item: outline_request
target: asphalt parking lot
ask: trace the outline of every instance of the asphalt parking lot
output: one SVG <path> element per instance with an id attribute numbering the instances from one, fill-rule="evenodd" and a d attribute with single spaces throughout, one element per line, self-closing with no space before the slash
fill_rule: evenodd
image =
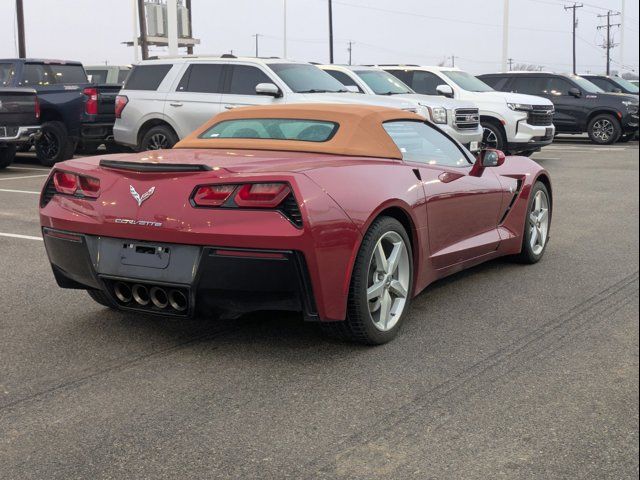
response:
<path id="1" fill-rule="evenodd" d="M 0 478 L 138 478 L 339 479 L 638 478 L 638 142 L 598 148 L 580 140 L 562 140 L 533 157 L 553 174 L 555 201 L 551 243 L 542 262 L 529 268 L 502 260 L 486 264 L 431 286 L 416 299 L 399 338 L 383 347 L 367 348 L 325 340 L 314 325 L 303 323 L 296 315 L 256 314 L 226 321 L 171 321 L 109 311 L 92 302 L 84 292 L 57 289 L 39 235 L 37 195 L 47 173 L 28 156 L 0 174 L 0 413 Z"/>

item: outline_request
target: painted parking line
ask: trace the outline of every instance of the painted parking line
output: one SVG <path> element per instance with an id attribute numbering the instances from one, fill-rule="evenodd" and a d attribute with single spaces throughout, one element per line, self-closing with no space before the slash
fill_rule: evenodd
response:
<path id="1" fill-rule="evenodd" d="M 37 241 L 42 241 L 44 240 L 40 237 L 32 236 L 17 234 L 5 233 L 0 232 L 0 237 L 14 238 L 19 239 Z"/>
<path id="2" fill-rule="evenodd" d="M 13 180 L 25 179 L 34 178 L 40 178 L 47 177 L 50 175 L 30 175 L 26 176 L 9 176 L 0 178 L 0 181 Z"/>
<path id="3" fill-rule="evenodd" d="M 27 194 L 40 195 L 40 192 L 34 191 L 17 190 L 9 189 L 0 189 L 0 192 L 7 193 L 18 193 Z"/>

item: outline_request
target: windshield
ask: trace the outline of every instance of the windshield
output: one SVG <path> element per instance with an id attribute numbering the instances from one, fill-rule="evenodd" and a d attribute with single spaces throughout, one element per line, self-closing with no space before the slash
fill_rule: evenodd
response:
<path id="1" fill-rule="evenodd" d="M 443 71 L 442 73 L 464 90 L 472 92 L 490 92 L 495 90 L 479 79 L 466 72 L 460 71 Z"/>
<path id="2" fill-rule="evenodd" d="M 344 86 L 330 75 L 324 71 L 310 64 L 281 64 L 275 63 L 268 66 L 281 78 L 284 83 L 296 93 L 326 93 L 347 92 Z"/>
<path id="3" fill-rule="evenodd" d="M 382 95 L 407 94 L 415 93 L 410 88 L 396 77 L 384 71 L 369 70 L 355 71 L 355 73 L 373 90 L 375 94 Z"/>
<path id="4" fill-rule="evenodd" d="M 631 82 L 625 79 L 618 77 L 611 77 L 611 80 L 621 87 L 622 89 L 635 94 L 639 93 L 639 89 L 638 85 Z"/>
<path id="5" fill-rule="evenodd" d="M 571 80 L 575 82 L 580 88 L 588 93 L 605 93 L 602 89 L 588 80 L 584 78 L 577 75 L 570 76 Z"/>
<path id="6" fill-rule="evenodd" d="M 11 85 L 14 75 L 15 69 L 13 63 L 0 63 L 0 86 L 6 87 Z"/>

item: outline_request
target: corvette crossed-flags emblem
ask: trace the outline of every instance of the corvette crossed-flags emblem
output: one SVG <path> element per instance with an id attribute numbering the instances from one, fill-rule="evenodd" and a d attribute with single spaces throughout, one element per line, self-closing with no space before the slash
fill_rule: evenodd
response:
<path id="1" fill-rule="evenodd" d="M 138 204 L 139 208 L 142 204 L 142 203 L 152 196 L 155 191 L 155 186 L 150 188 L 148 191 L 141 196 L 131 184 L 130 186 L 130 192 L 131 194 Z"/>

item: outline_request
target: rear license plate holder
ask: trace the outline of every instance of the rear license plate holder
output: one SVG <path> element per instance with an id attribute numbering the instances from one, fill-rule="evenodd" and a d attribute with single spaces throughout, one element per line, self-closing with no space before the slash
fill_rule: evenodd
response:
<path id="1" fill-rule="evenodd" d="M 123 265 L 153 268 L 160 269 L 165 269 L 169 266 L 171 254 L 171 248 L 166 246 L 141 243 L 135 243 L 125 242 L 122 247 L 120 258 Z"/>

